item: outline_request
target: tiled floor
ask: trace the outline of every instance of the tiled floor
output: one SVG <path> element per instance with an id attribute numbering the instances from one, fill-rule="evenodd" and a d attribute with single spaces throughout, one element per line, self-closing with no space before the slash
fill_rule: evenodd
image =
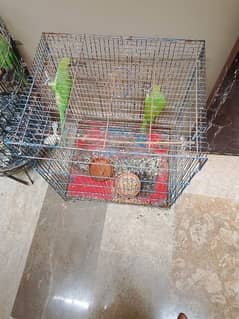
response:
<path id="1" fill-rule="evenodd" d="M 158 318 L 161 311 L 166 307 L 167 309 L 170 295 L 170 275 L 173 241 L 174 210 L 166 211 L 155 209 L 136 207 L 132 211 L 131 206 L 126 206 L 124 210 L 120 206 L 114 205 L 110 205 L 107 210 L 106 219 L 96 275 L 95 301 L 92 318 L 110 318 Z"/>
<path id="2" fill-rule="evenodd" d="M 47 188 L 47 184 L 37 175 L 31 173 L 35 182 L 33 187 L 29 186 L 25 186 L 6 178 L 0 178 L 0 248 L 0 285 L 1 289 L 0 300 L 0 318 L 3 319 L 8 318 L 12 308 L 24 267 L 33 236 Z"/>
<path id="3" fill-rule="evenodd" d="M 82 202 L 81 205 L 73 203 L 66 203 L 62 200 L 49 188 L 42 210 L 31 249 L 18 298 L 15 305 L 14 315 L 18 318 L 59 318 L 62 316 L 67 318 L 67 308 L 64 303 L 64 298 L 75 298 L 75 300 L 89 299 L 91 294 L 94 281 L 93 277 L 97 266 L 97 262 L 101 241 L 104 224 L 106 209 L 106 204 L 91 202 Z M 79 317 L 79 313 L 73 309 L 70 318 L 74 319 Z"/>
<path id="4" fill-rule="evenodd" d="M 188 300 L 194 300 L 196 304 L 191 312 L 193 313 L 197 309 L 202 318 L 234 319 L 239 317 L 239 219 L 239 202 L 221 198 L 214 198 L 203 195 L 184 195 L 180 200 L 175 218 L 175 237 L 172 262 L 172 279 L 175 284 L 175 292 L 180 298 L 182 304 L 188 303 Z"/>
<path id="5" fill-rule="evenodd" d="M 13 317 L 19 319 L 48 319 L 101 318 L 174 319 L 179 311 L 186 311 L 192 319 L 234 319 L 239 317 L 239 297 L 238 252 L 239 238 L 238 234 L 239 192 L 239 158 L 211 156 L 208 162 L 171 210 L 163 210 L 124 205 L 89 203 L 66 203 L 58 199 L 54 192 L 49 189 L 43 206 L 28 260 L 13 311 Z M 0 278 L 0 286 L 4 285 L 8 288 L 0 296 L 0 319 L 8 318 L 35 227 L 46 186 L 39 177 L 34 187 L 23 189 L 18 195 L 22 196 L 22 203 L 28 202 L 25 207 L 13 201 L 16 195 L 17 186 L 9 186 L 8 191 L 9 197 L 2 196 L 1 211 L 4 206 L 3 224 L 10 226 L 21 240 L 16 241 L 9 235 L 4 237 L 4 242 L 2 256 L 9 256 L 8 268 L 3 261 L 3 273 Z M 34 191 L 34 203 L 30 200 Z M 5 191 L 1 183 L 1 193 Z"/>
<path id="6" fill-rule="evenodd" d="M 151 312 L 153 318 L 165 303 L 170 292 L 170 273 L 173 243 L 173 232 L 174 210 L 169 211 L 133 206 L 88 202 L 74 203 L 66 203 L 58 198 L 53 191 L 49 188 L 42 210 L 23 278 L 13 311 L 13 317 L 19 319 L 33 318 L 38 319 L 69 318 L 73 319 L 84 318 L 146 318 Z"/>

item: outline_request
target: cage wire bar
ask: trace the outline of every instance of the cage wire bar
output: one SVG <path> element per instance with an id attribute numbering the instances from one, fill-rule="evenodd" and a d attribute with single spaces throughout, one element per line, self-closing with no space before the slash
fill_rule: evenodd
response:
<path id="1" fill-rule="evenodd" d="M 36 169 L 63 199 L 88 199 L 107 200 L 122 203 L 131 203 L 166 207 L 170 207 L 188 184 L 193 176 L 199 171 L 207 159 L 205 152 L 206 148 L 205 79 L 205 42 L 200 40 L 167 39 L 144 37 L 103 36 L 102 35 L 43 33 L 36 53 L 31 72 L 32 78 L 31 85 L 22 102 L 23 111 L 20 118 L 15 121 L 15 132 L 8 140 L 8 144 L 17 148 L 19 157 L 36 159 Z M 72 85 L 65 116 L 65 133 L 61 128 L 56 96 L 49 84 L 55 79 L 60 62 L 65 57 L 70 59 L 70 75 Z M 151 94 L 155 86 L 160 86 L 160 91 L 166 99 L 166 106 L 157 117 L 155 122 L 151 119 L 146 133 L 142 133 L 141 127 L 144 117 L 144 107 L 146 94 Z"/>

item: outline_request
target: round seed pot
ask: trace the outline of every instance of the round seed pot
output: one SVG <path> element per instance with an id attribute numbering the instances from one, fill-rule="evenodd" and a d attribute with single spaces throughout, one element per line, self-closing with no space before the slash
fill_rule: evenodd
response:
<path id="1" fill-rule="evenodd" d="M 133 197 L 137 196 L 140 191 L 141 187 L 141 183 L 139 177 L 136 175 L 132 173 L 128 172 L 124 173 L 123 173 L 117 177 L 115 184 L 116 191 L 120 196 L 129 197 Z"/>
<path id="2" fill-rule="evenodd" d="M 104 181 L 111 177 L 113 174 L 113 168 L 109 159 L 102 157 L 98 157 L 100 158 L 93 158 L 89 165 L 89 173 L 93 179 L 97 180 L 98 181 Z"/>

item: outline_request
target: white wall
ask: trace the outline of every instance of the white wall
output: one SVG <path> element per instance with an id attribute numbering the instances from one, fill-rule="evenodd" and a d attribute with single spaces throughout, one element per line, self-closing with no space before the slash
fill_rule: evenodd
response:
<path id="1" fill-rule="evenodd" d="M 5 20 L 15 37 L 24 43 L 22 51 L 29 62 L 31 59 L 42 31 L 53 31 L 83 33 L 137 35 L 156 35 L 164 37 L 175 37 L 199 39 L 205 39 L 207 44 L 207 60 L 208 88 L 211 88 L 225 60 L 239 33 L 239 0 L 120 0 L 116 1 L 110 0 L 95 1 L 91 0 L 40 0 L 36 1 L 24 0 L 0 0 L 1 15 Z"/>

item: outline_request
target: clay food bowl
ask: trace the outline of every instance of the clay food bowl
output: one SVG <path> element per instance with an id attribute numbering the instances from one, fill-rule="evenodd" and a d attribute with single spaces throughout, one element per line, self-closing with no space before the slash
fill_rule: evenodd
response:
<path id="1" fill-rule="evenodd" d="M 138 195 L 140 191 L 141 187 L 141 183 L 139 178 L 136 174 L 129 172 L 125 172 L 118 176 L 115 183 L 116 192 L 121 196 L 128 197 L 134 197 Z"/>
<path id="2" fill-rule="evenodd" d="M 89 173 L 92 178 L 97 181 L 104 181 L 111 177 L 113 174 L 113 168 L 111 163 L 109 159 L 102 157 L 93 158 L 89 165 Z"/>

